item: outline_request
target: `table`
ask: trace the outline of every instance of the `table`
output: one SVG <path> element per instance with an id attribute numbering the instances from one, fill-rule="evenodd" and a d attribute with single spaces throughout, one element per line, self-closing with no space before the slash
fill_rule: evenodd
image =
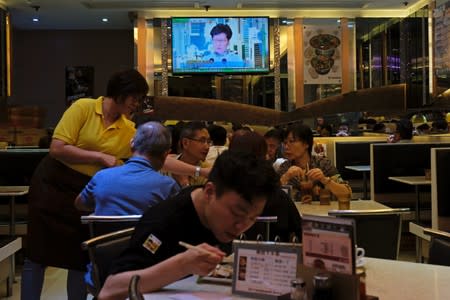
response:
<path id="1" fill-rule="evenodd" d="M 383 300 L 395 300 L 399 299 L 406 300 L 426 299 L 431 300 L 448 300 L 450 293 L 450 267 L 441 266 L 391 260 L 370 258 L 365 258 L 367 294 L 377 296 Z M 252 299 L 231 294 L 231 286 L 227 285 L 209 284 L 196 284 L 196 277 L 193 276 L 172 284 L 157 292 L 143 295 L 146 300 L 167 299 L 212 299 L 216 300 L 233 299 Z"/>
<path id="2" fill-rule="evenodd" d="M 388 179 L 398 182 L 414 186 L 416 195 L 415 212 L 415 220 L 417 224 L 420 224 L 420 194 L 419 187 L 425 185 L 431 185 L 431 180 L 424 177 L 426 176 L 400 176 L 398 177 L 388 177 Z M 420 238 L 416 237 L 416 262 L 422 262 L 421 255 L 421 244 L 422 242 Z"/>
<path id="3" fill-rule="evenodd" d="M 10 218 L 9 227 L 10 225 L 9 232 L 10 236 L 14 237 L 15 235 L 15 198 L 16 196 L 20 196 L 28 194 L 29 188 L 29 186 L 0 186 L 0 197 L 9 197 L 10 201 L 9 203 L 10 209 Z"/>
<path id="4" fill-rule="evenodd" d="M 369 199 L 368 197 L 367 178 L 367 173 L 370 173 L 371 169 L 370 165 L 351 165 L 349 166 L 345 166 L 345 168 L 350 170 L 358 172 L 362 172 L 363 176 L 363 199 Z"/>
<path id="5" fill-rule="evenodd" d="M 329 205 L 320 205 L 319 201 L 314 201 L 309 204 L 305 204 L 298 202 L 294 202 L 297 208 L 301 215 L 305 214 L 310 215 L 324 216 L 328 216 L 328 212 L 331 210 L 338 210 L 338 205 L 337 201 L 331 201 Z M 389 209 L 390 207 L 384 205 L 378 202 L 371 200 L 355 200 L 350 202 L 350 210 L 364 210 L 385 209 Z"/>

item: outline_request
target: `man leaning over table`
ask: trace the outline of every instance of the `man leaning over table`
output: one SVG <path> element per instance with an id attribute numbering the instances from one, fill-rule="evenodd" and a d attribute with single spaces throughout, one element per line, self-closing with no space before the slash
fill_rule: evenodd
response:
<path id="1" fill-rule="evenodd" d="M 147 210 L 137 225 L 129 246 L 113 264 L 110 273 L 97 299 L 123 299 L 127 297 L 128 283 L 134 274 L 140 275 L 139 290 L 144 293 L 155 291 L 190 274 L 207 275 L 220 262 L 225 254 L 214 246 L 220 243 L 229 243 L 255 223 L 256 217 L 260 215 L 267 200 L 271 198 L 278 189 L 278 177 L 270 163 L 252 154 L 236 153 L 225 151 L 215 162 L 206 184 L 201 187 L 190 187 L 183 190 L 177 195 Z M 197 246 L 193 249 L 186 250 L 179 245 L 180 240 Z M 195 248 L 202 248 L 212 253 L 208 254 Z"/>

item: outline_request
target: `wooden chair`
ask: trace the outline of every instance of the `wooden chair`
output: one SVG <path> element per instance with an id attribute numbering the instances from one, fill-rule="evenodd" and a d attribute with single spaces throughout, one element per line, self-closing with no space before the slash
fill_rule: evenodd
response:
<path id="1" fill-rule="evenodd" d="M 90 239 L 81 244 L 82 249 L 87 250 L 92 267 L 91 278 L 92 276 L 93 286 L 88 286 L 88 291 L 96 297 L 100 291 L 107 277 L 111 263 L 116 258 L 125 250 L 134 231 L 134 227 L 125 229 L 98 236 Z"/>
<path id="2" fill-rule="evenodd" d="M 422 239 L 429 242 L 428 255 L 428 263 L 431 264 L 450 266 L 450 233 L 443 231 L 429 228 L 425 228 L 410 221 L 410 232 Z"/>
<path id="3" fill-rule="evenodd" d="M 397 260 L 399 251 L 402 220 L 401 215 L 409 212 L 409 208 L 401 208 L 397 209 L 358 210 L 332 210 L 327 213 L 332 216 L 347 218 L 351 218 L 355 220 L 356 228 L 356 245 L 365 249 L 366 256 L 376 258 L 392 259 Z"/>

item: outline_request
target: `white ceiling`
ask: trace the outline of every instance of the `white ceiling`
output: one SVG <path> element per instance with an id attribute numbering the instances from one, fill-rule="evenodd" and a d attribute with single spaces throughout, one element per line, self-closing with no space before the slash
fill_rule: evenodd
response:
<path id="1" fill-rule="evenodd" d="M 113 0 L 0 0 L 0 6 L 4 6 L 10 11 L 13 27 L 24 29 L 116 29 L 131 28 L 132 24 L 129 17 L 129 12 L 138 12 L 144 16 L 149 17 L 189 16 L 248 15 L 260 15 L 294 17 L 307 17 L 323 15 L 330 17 L 380 16 L 384 17 L 406 15 L 428 1 L 426 0 L 386 0 L 198 0 L 164 0 L 160 1 L 142 0 L 121 1 Z M 32 17 L 39 17 L 40 23 L 32 22 Z M 110 20 L 106 23 L 100 20 L 105 17 Z M 205 6 L 209 6 L 208 12 L 205 11 Z"/>

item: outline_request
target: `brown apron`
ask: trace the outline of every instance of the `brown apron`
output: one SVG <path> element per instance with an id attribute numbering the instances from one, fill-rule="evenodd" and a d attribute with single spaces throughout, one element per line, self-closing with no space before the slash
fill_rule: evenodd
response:
<path id="1" fill-rule="evenodd" d="M 87 253 L 81 249 L 81 243 L 89 238 L 87 226 L 81 224 L 80 219 L 82 213 L 77 210 L 74 205 L 74 200 L 91 178 L 72 169 L 48 155 L 41 160 L 32 177 L 28 199 L 28 215 L 27 256 L 31 261 L 45 265 L 68 269 L 85 270 L 88 259 Z"/>

